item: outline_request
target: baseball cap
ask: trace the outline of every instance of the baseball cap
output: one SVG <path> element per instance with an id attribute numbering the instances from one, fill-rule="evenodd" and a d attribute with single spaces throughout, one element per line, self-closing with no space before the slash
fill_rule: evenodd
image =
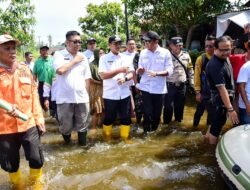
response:
<path id="1" fill-rule="evenodd" d="M 172 37 L 170 40 L 170 44 L 179 45 L 183 45 L 183 41 L 181 37 Z"/>
<path id="2" fill-rule="evenodd" d="M 45 45 L 43 46 L 42 47 L 41 45 L 40 50 L 43 49 L 47 49 L 48 51 L 49 47 Z"/>
<path id="3" fill-rule="evenodd" d="M 8 34 L 2 34 L 4 35 L 0 35 L 0 44 L 3 44 L 8 42 L 13 41 L 17 44 L 15 45 L 19 45 L 21 42 L 19 40 L 15 39 L 11 36 Z"/>
<path id="4" fill-rule="evenodd" d="M 96 42 L 96 39 L 91 37 L 92 38 L 88 38 L 87 41 L 88 42 Z"/>
<path id="5" fill-rule="evenodd" d="M 160 36 L 158 35 L 159 34 L 153 31 L 149 31 L 146 33 L 147 34 L 142 37 L 143 40 L 159 40 L 160 38 Z"/>
<path id="6" fill-rule="evenodd" d="M 115 35 L 110 37 L 109 38 L 108 42 L 110 43 L 115 42 L 122 42 L 121 38 L 119 36 Z"/>

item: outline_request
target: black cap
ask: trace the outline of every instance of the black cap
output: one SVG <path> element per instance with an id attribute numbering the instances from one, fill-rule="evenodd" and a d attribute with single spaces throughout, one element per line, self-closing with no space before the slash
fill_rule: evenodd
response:
<path id="1" fill-rule="evenodd" d="M 171 38 L 169 43 L 171 44 L 178 45 L 183 45 L 183 41 L 181 37 L 173 37 Z"/>
<path id="2" fill-rule="evenodd" d="M 92 38 L 88 38 L 87 40 L 88 44 L 90 42 L 96 42 L 96 39 L 91 37 Z"/>
<path id="3" fill-rule="evenodd" d="M 142 37 L 143 40 L 159 40 L 160 38 L 160 36 L 158 35 L 159 34 L 153 31 L 149 31 L 146 33 L 147 34 Z"/>
<path id="4" fill-rule="evenodd" d="M 49 47 L 45 45 L 46 46 L 41 46 L 40 49 L 41 51 L 41 49 L 45 49 L 49 50 Z"/>
<path id="5" fill-rule="evenodd" d="M 110 37 L 109 38 L 108 42 L 110 43 L 115 42 L 122 42 L 121 38 L 118 36 L 115 35 Z"/>

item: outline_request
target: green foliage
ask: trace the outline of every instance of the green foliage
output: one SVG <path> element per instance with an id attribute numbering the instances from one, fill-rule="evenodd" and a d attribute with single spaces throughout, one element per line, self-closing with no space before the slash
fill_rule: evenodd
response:
<path id="1" fill-rule="evenodd" d="M 193 66 L 194 65 L 198 56 L 200 56 L 203 52 L 204 54 L 204 51 L 192 50 L 193 51 L 189 51 L 189 54 L 192 61 Z"/>
<path id="2" fill-rule="evenodd" d="M 127 3 L 130 13 L 135 19 L 139 20 L 139 26 L 145 30 L 151 29 L 156 31 L 163 35 L 164 39 L 174 35 L 187 36 L 188 30 L 193 29 L 201 24 L 205 23 L 209 23 L 213 21 L 215 16 L 220 13 L 231 10 L 235 8 L 232 3 L 228 0 L 164 0 L 143 0 L 145 1 L 137 0 L 122 0 Z"/>
<path id="3" fill-rule="evenodd" d="M 9 1 L 7 0 L 3 2 L 8 3 L 7 7 L 4 11 L 1 7 L 0 10 L 0 32 L 1 34 L 5 33 L 9 33 L 10 34 L 21 41 L 23 43 L 21 44 L 32 46 L 34 45 L 34 37 L 32 27 L 35 23 L 35 19 L 33 15 L 35 9 L 30 0 L 13 0 Z M 1 0 L 0 3 L 1 5 Z"/>
<path id="4" fill-rule="evenodd" d="M 120 3 L 113 2 L 109 3 L 105 2 L 99 5 L 89 4 L 87 7 L 87 15 L 84 17 L 79 18 L 79 24 L 82 29 L 84 35 L 82 36 L 82 40 L 86 42 L 87 37 L 92 37 L 96 38 L 98 46 L 103 48 L 107 50 L 108 48 L 108 37 L 115 35 L 116 31 L 116 26 L 117 16 L 119 19 L 118 26 L 118 30 L 119 36 L 123 39 L 124 43 L 126 39 L 125 22 L 125 18 Z M 138 38 L 139 39 L 140 28 L 136 25 L 137 22 L 132 18 L 134 17 L 129 17 L 129 27 L 130 35 Z M 82 45 L 84 50 L 86 47 L 86 43 Z"/>
<path id="5" fill-rule="evenodd" d="M 124 19 L 124 15 L 122 13 L 121 5 L 118 3 L 112 3 L 104 2 L 103 4 L 99 5 L 89 4 L 87 7 L 87 13 L 86 17 L 83 17 L 79 18 L 79 22 L 80 26 L 84 32 L 88 35 L 93 34 L 93 32 L 102 36 L 108 36 L 111 34 L 115 34 L 116 26 L 116 17 L 118 17 L 120 21 Z M 124 32 L 124 28 L 119 25 L 119 31 Z"/>

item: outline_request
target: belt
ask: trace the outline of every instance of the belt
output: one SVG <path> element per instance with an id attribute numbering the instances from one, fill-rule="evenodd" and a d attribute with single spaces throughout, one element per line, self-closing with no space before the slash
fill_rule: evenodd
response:
<path id="1" fill-rule="evenodd" d="M 186 82 L 167 82 L 167 85 L 171 86 L 175 86 L 178 87 L 186 84 L 184 83 Z"/>

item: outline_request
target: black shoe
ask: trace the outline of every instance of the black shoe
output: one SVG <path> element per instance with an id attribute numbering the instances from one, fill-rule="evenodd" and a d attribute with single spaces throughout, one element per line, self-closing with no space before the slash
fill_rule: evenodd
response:
<path id="1" fill-rule="evenodd" d="M 87 135 L 87 131 L 83 132 L 78 132 L 78 141 L 79 145 L 81 145 L 85 146 L 87 143 L 86 144 Z"/>
<path id="2" fill-rule="evenodd" d="M 71 135 L 62 135 L 64 140 L 66 144 L 69 144 L 71 141 Z"/>

